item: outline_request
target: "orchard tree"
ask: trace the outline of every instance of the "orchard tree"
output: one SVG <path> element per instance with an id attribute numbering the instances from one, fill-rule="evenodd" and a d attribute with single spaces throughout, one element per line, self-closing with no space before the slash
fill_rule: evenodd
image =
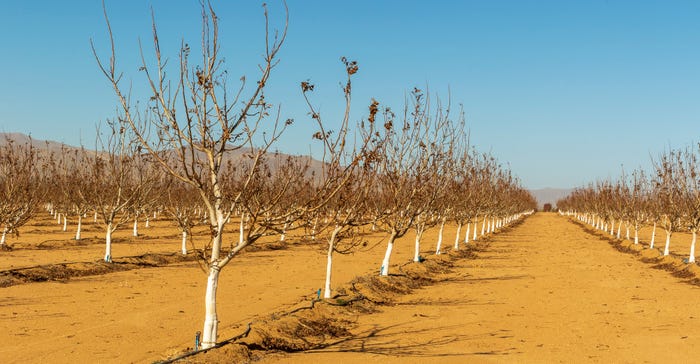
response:
<path id="1" fill-rule="evenodd" d="M 331 280 L 333 269 L 333 254 L 337 252 L 343 254 L 351 252 L 360 244 L 357 231 L 372 221 L 369 211 L 369 201 L 374 192 L 377 175 L 376 166 L 385 141 L 375 129 L 377 115 L 379 111 L 379 103 L 372 98 L 369 108 L 367 120 L 363 120 L 360 124 L 357 146 L 346 144 L 346 136 L 350 119 L 352 88 L 352 76 L 360 69 L 355 61 L 351 61 L 341 58 L 346 70 L 346 82 L 342 89 L 345 101 L 344 112 L 339 124 L 339 132 L 334 138 L 332 133 L 323 129 L 323 117 L 310 100 L 310 95 L 315 86 L 308 82 L 301 82 L 303 95 L 312 118 L 317 121 L 321 129 L 316 133 L 314 138 L 320 140 L 324 145 L 324 153 L 320 172 L 323 185 L 320 191 L 320 198 L 324 203 L 322 209 L 313 209 L 305 211 L 306 226 L 310 228 L 312 241 L 319 235 L 326 239 L 326 270 L 323 297 L 327 299 L 332 297 Z"/>
<path id="2" fill-rule="evenodd" d="M 0 238 L 0 249 L 6 248 L 6 236 L 10 233 L 18 235 L 19 229 L 34 215 L 37 206 L 43 194 L 42 185 L 38 155 L 35 147 L 33 147 L 31 139 L 25 143 L 21 144 L 7 138 L 4 144 L 0 146 L 0 228 L 2 228 L 2 234 Z"/>
<path id="3" fill-rule="evenodd" d="M 431 115 L 430 102 L 421 90 L 415 88 L 411 94 L 412 105 L 406 104 L 402 116 L 398 119 L 390 109 L 386 108 L 383 113 L 386 143 L 383 149 L 383 155 L 378 166 L 377 195 L 373 200 L 375 205 L 372 209 L 379 223 L 378 227 L 389 235 L 386 251 L 380 269 L 380 275 L 387 276 L 393 247 L 396 239 L 403 237 L 416 223 L 420 216 L 429 211 L 437 196 L 431 180 L 436 174 L 444 157 L 441 143 L 445 136 L 445 126 L 450 122 L 448 110 L 437 110 L 436 116 Z"/>
<path id="4" fill-rule="evenodd" d="M 205 318 L 202 333 L 202 348 L 210 348 L 216 343 L 218 324 L 216 297 L 220 272 L 231 260 L 240 249 L 223 252 L 223 232 L 231 213 L 232 203 L 225 200 L 226 193 L 223 189 L 221 178 L 224 157 L 233 151 L 248 148 L 250 152 L 250 178 L 245 179 L 241 188 L 245 190 L 261 159 L 290 122 L 280 122 L 279 114 L 273 118 L 271 132 L 263 138 L 254 139 L 262 123 L 267 124 L 272 107 L 265 99 L 264 90 L 273 69 L 277 62 L 277 57 L 286 36 L 286 25 L 281 33 L 270 34 L 267 9 L 264 7 L 265 31 L 263 58 L 259 68 L 260 72 L 252 87 L 248 87 L 245 76 L 241 78 L 241 86 L 232 93 L 229 87 L 219 40 L 219 19 L 210 4 L 201 4 L 202 29 L 201 44 L 201 64 L 193 66 L 190 62 L 191 46 L 183 41 L 178 56 L 179 62 L 175 78 L 170 78 L 167 58 L 162 55 L 155 19 L 153 23 L 153 57 L 146 57 L 142 49 L 142 71 L 145 75 L 150 96 L 142 108 L 132 102 L 128 90 L 131 85 L 125 85 L 116 64 L 116 53 L 112 30 L 105 11 L 105 17 L 109 33 L 111 51 L 108 62 L 101 58 L 92 42 L 92 47 L 99 66 L 113 88 L 120 106 L 120 115 L 133 133 L 137 142 L 149 153 L 153 160 L 175 178 L 190 186 L 196 191 L 207 214 L 210 233 L 207 286 L 205 296 Z M 251 147 L 262 139 L 263 146 Z"/>
<path id="5" fill-rule="evenodd" d="M 676 179 L 679 185 L 679 195 L 680 208 L 685 224 L 692 234 L 692 240 L 689 254 L 688 263 L 695 263 L 695 254 L 698 231 L 700 228 L 700 161 L 698 161 L 698 154 L 696 150 L 691 148 L 687 148 L 677 152 L 679 155 L 677 170 L 678 174 Z"/>
<path id="6" fill-rule="evenodd" d="M 148 189 L 152 188 L 151 177 L 148 172 L 138 167 L 140 163 L 145 163 L 141 160 L 140 147 L 132 142 L 131 132 L 127 125 L 114 121 L 107 121 L 108 129 L 103 135 L 98 128 L 97 147 L 97 153 L 90 155 L 90 173 L 89 180 L 92 184 L 93 191 L 82 196 L 91 203 L 105 229 L 105 251 L 104 262 L 112 262 L 112 235 L 117 228 L 131 218 L 130 212 L 142 195 L 148 193 Z"/>
<path id="7" fill-rule="evenodd" d="M 654 166 L 656 177 L 654 181 L 654 192 L 657 197 L 662 216 L 661 222 L 666 232 L 666 238 L 663 255 L 665 256 L 669 255 L 671 238 L 673 232 L 678 231 L 681 227 L 681 220 L 683 213 L 683 205 L 680 182 L 682 179 L 682 155 L 679 151 L 670 150 L 660 155 L 659 159 L 654 162 Z"/>

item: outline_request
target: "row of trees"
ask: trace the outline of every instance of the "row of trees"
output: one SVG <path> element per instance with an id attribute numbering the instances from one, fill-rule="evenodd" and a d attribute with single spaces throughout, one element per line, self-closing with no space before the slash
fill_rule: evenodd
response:
<path id="1" fill-rule="evenodd" d="M 700 144 L 691 147 L 666 151 L 653 160 L 653 170 L 647 172 L 641 169 L 625 175 L 614 181 L 600 181 L 585 187 L 577 189 L 565 198 L 556 202 L 560 212 L 572 215 L 598 229 L 604 230 L 620 239 L 623 226 L 625 230 L 625 238 L 630 240 L 630 229 L 634 234 L 634 244 L 639 244 L 639 230 L 646 224 L 653 226 L 649 248 L 654 248 L 656 238 L 657 226 L 663 227 L 665 235 L 664 255 L 669 255 L 672 233 L 682 231 L 688 231 L 693 235 L 688 258 L 689 262 L 695 262 L 695 249 L 700 222 Z"/>
<path id="2" fill-rule="evenodd" d="M 351 251 L 364 230 L 383 232 L 389 237 L 379 272 L 388 276 L 394 244 L 411 230 L 416 231 L 415 260 L 420 262 L 421 238 L 426 228 L 441 226 L 435 253 L 441 253 L 444 224 L 456 221 L 458 228 L 454 249 L 477 237 L 477 221 L 481 222 L 482 235 L 509 223 L 535 208 L 534 198 L 491 156 L 474 151 L 466 137 L 463 112 L 452 116 L 450 105 L 444 106 L 419 89 L 414 89 L 405 107 L 399 113 L 373 99 L 364 118 L 353 129 L 350 116 L 353 75 L 360 71 L 356 62 L 341 58 L 345 70 L 343 115 L 329 122 L 316 108 L 311 96 L 315 86 L 307 81 L 299 84 L 316 130 L 311 137 L 320 151 L 314 158 L 289 157 L 271 151 L 293 120 L 281 118 L 281 112 L 265 100 L 264 92 L 286 35 L 286 24 L 282 32 L 270 32 L 265 7 L 265 46 L 256 82 L 249 88 L 244 78 L 233 93 L 228 86 L 218 35 L 218 18 L 210 6 L 202 4 L 201 64 L 190 66 L 190 46 L 184 42 L 177 56 L 179 64 L 173 68 L 161 53 L 157 25 L 153 24 L 153 56 L 141 56 L 147 99 L 136 103 L 117 66 L 113 34 L 106 16 L 111 47 L 108 57 L 101 57 L 93 44 L 98 65 L 114 90 L 119 106 L 119 114 L 98 137 L 97 151 L 75 150 L 49 156 L 51 176 L 41 185 L 48 185 L 42 200 L 57 213 L 72 215 L 79 219 L 92 211 L 105 224 L 105 261 L 111 261 L 111 234 L 119 225 L 157 211 L 167 211 L 183 232 L 183 244 L 194 223 L 202 221 L 209 227 L 209 241 L 201 248 L 208 272 L 202 347 L 215 345 L 218 325 L 216 298 L 219 274 L 242 249 L 267 236 L 279 234 L 282 241 L 290 230 L 301 231 L 309 240 L 327 242 L 327 271 L 324 297 L 331 297 L 332 253 Z M 225 226 L 238 220 L 238 239 L 224 239 Z M 2 219 L 9 232 L 18 228 Z M 38 199 L 27 202 L 34 207 Z"/>

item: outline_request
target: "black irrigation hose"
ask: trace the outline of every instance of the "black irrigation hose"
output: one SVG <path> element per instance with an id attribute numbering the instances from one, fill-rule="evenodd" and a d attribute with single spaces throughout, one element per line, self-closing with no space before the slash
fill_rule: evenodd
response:
<path id="1" fill-rule="evenodd" d="M 217 343 L 213 346 L 205 349 L 200 349 L 191 351 L 176 357 L 160 361 L 155 362 L 155 364 L 170 364 L 188 357 L 209 351 L 210 350 L 221 347 L 228 344 L 240 339 L 247 337 L 251 330 L 252 322 L 249 322 L 246 329 L 243 333 Z"/>

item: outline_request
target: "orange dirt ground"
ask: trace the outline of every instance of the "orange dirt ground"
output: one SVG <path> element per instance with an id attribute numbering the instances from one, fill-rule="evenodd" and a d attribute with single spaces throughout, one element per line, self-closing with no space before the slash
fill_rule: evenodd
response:
<path id="1" fill-rule="evenodd" d="M 476 259 L 461 259 L 445 280 L 397 298 L 394 305 L 380 307 L 380 312 L 355 316 L 351 337 L 321 349 L 295 354 L 275 353 L 264 356 L 262 363 L 337 363 L 552 362 L 688 362 L 700 346 L 700 313 L 696 312 L 700 293 L 698 287 L 640 260 L 642 255 L 620 253 L 604 239 L 553 213 L 538 213 L 508 232 L 493 235 Z M 52 362 L 147 363 L 163 359 L 193 345 L 195 331 L 201 330 L 206 276 L 195 262 L 180 262 L 161 267 L 144 268 L 54 282 L 24 283 L 0 289 L 0 363 Z M 245 252 L 222 271 L 218 300 L 221 340 L 241 333 L 249 320 L 309 303 L 323 282 L 326 261 L 321 247 L 295 244 L 284 250 Z M 100 229 L 91 226 L 83 235 L 93 242 L 81 246 L 70 243 L 71 232 L 61 232 L 59 227 L 45 222 L 24 228 L 25 234 L 9 240 L 16 250 L 0 252 L 0 271 L 51 263 L 96 261 L 104 255 Z M 142 237 L 129 238 L 130 228 L 119 232 L 114 248 L 114 259 L 151 252 L 168 253 L 179 251 L 179 235 L 166 221 L 156 221 L 151 228 L 141 228 Z M 370 237 L 368 248 L 352 255 L 336 256 L 334 268 L 334 287 L 357 276 L 377 273 L 386 242 L 374 243 L 380 237 Z M 412 257 L 413 236 L 407 236 L 396 244 L 392 264 L 403 264 Z M 688 234 L 673 234 L 672 252 L 685 256 L 689 240 Z M 423 255 L 432 254 L 437 232 L 435 228 L 424 235 Z M 446 235 L 447 245 L 454 241 L 454 226 Z M 658 230 L 657 247 L 663 248 L 663 230 Z M 647 246 L 649 232 L 645 229 L 641 241 Z M 43 243 L 45 249 L 34 249 Z"/>

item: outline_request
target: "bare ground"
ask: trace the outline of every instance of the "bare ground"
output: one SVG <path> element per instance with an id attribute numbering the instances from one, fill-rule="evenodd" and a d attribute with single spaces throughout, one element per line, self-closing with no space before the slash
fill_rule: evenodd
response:
<path id="1" fill-rule="evenodd" d="M 332 301 L 313 303 L 318 287 L 322 287 L 325 258 L 316 246 L 296 245 L 287 250 L 247 252 L 222 272 L 219 295 L 220 339 L 241 335 L 253 321 L 249 335 L 206 355 L 187 358 L 188 362 L 227 362 L 243 360 L 290 363 L 365 362 L 399 363 L 414 362 L 686 362 L 700 345 L 700 329 L 694 312 L 698 297 L 696 266 L 683 264 L 677 257 L 658 258 L 658 252 L 614 241 L 553 214 L 537 214 L 506 233 L 497 234 L 471 251 L 477 256 L 430 257 L 436 232 L 426 233 L 423 254 L 430 258 L 422 264 L 406 264 L 412 255 L 412 236 L 397 243 L 390 280 L 375 277 L 385 244 L 370 244 L 366 250 L 337 258 L 334 281 L 342 294 Z M 89 277 L 74 276 L 57 282 L 26 283 L 0 289 L 0 315 L 0 362 L 152 362 L 181 354 L 194 344 L 194 332 L 201 329 L 205 276 L 195 262 L 170 262 Z M 93 261 L 101 255 L 101 243 L 75 247 L 63 242 L 48 250 L 36 246 L 47 240 L 67 240 L 60 232 L 42 233 L 38 226 L 36 233 L 19 237 L 25 241 L 10 252 L 0 252 L 0 269 L 9 270 L 74 261 Z M 117 247 L 116 259 L 145 254 L 168 255 L 180 247 L 173 229 L 157 226 L 140 238 L 126 238 Z M 682 255 L 685 236 L 681 235 L 675 251 Z M 378 242 L 379 236 L 368 238 Z"/>
<path id="2" fill-rule="evenodd" d="M 506 362 L 529 363 L 556 362 L 600 362 L 604 363 L 685 362 L 692 361 L 700 345 L 700 314 L 697 309 L 700 293 L 698 287 L 663 270 L 651 269 L 657 264 L 639 254 L 620 254 L 609 242 L 554 214 L 537 214 L 507 234 L 495 235 L 487 250 L 479 253 L 479 259 L 460 261 L 452 279 L 419 290 L 398 300 L 398 305 L 384 309 L 379 313 L 359 317 L 351 339 L 326 348 L 297 354 L 282 353 L 266 357 L 263 363 L 375 363 L 421 363 Z"/>

